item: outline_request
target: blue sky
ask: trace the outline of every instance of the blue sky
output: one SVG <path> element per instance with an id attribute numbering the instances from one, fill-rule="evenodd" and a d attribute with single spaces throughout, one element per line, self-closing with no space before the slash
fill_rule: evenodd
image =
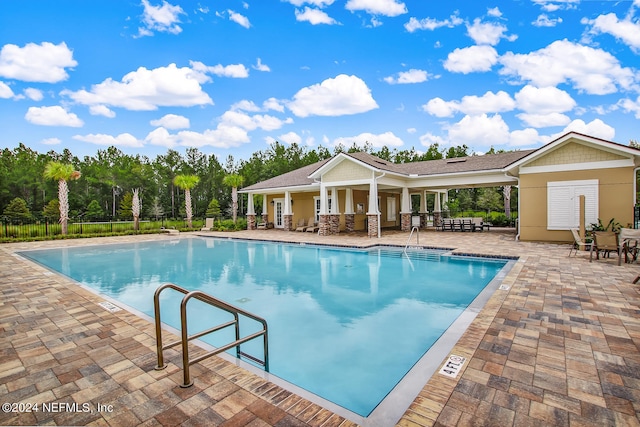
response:
<path id="1" fill-rule="evenodd" d="M 157 1 L 16 0 L 0 2 L 0 137 L 2 146 L 13 148 L 20 142 L 41 152 L 68 149 L 81 157 L 113 145 L 125 152 L 155 157 L 171 148 L 181 152 L 193 146 L 208 154 L 244 159 L 276 140 L 310 147 L 360 144 L 423 151 L 435 141 L 443 148 L 464 143 L 477 153 L 495 149 L 535 148 L 570 130 L 626 144 L 640 137 L 640 1 L 520 0 L 507 1 L 345 0 L 275 0 Z"/>

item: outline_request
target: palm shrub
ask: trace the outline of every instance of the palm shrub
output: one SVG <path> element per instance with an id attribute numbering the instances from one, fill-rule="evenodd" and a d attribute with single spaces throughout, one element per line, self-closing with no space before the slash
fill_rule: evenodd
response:
<path id="1" fill-rule="evenodd" d="M 238 195 L 237 191 L 238 187 L 242 186 L 244 181 L 244 177 L 240 175 L 236 174 L 232 174 L 224 177 L 223 182 L 226 185 L 232 187 L 232 212 L 233 222 L 235 223 L 237 218 L 238 202 Z"/>
<path id="2" fill-rule="evenodd" d="M 69 208 L 68 191 L 69 193 L 67 181 L 79 179 L 82 174 L 78 171 L 74 170 L 73 165 L 54 161 L 50 161 L 45 167 L 43 175 L 46 179 L 58 180 L 58 195 L 60 215 L 59 221 L 61 225 L 61 233 L 65 236 L 67 233 Z"/>
<path id="3" fill-rule="evenodd" d="M 192 215 L 193 217 L 191 198 L 190 190 L 197 185 L 200 180 L 199 176 L 193 175 L 177 175 L 174 179 L 174 184 L 185 191 L 185 212 L 187 219 L 188 228 L 192 228 Z"/>

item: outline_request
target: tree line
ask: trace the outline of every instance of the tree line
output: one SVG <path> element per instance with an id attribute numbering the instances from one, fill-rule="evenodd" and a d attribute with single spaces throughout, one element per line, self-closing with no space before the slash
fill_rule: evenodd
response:
<path id="1" fill-rule="evenodd" d="M 237 200 L 237 188 L 250 185 L 328 158 L 340 152 L 365 151 L 391 162 L 402 163 L 474 155 L 466 145 L 441 149 L 437 143 L 432 145 L 423 153 L 413 149 L 403 150 L 384 148 L 376 149 L 369 144 L 347 147 L 340 145 L 331 150 L 325 147 L 308 148 L 296 144 L 284 145 L 275 141 L 266 149 L 255 152 L 246 160 L 237 160 L 229 155 L 224 164 L 213 154 L 208 155 L 195 148 L 187 148 L 184 155 L 171 149 L 153 159 L 146 156 L 126 154 L 113 146 L 81 159 L 73 155 L 71 151 L 39 153 L 21 143 L 15 149 L 3 148 L 0 157 L 0 212 L 10 216 L 16 207 L 9 206 L 17 199 L 22 200 L 31 219 L 59 218 L 58 186 L 61 180 L 45 173 L 48 164 L 55 162 L 78 172 L 77 179 L 65 180 L 68 191 L 68 200 L 63 200 L 68 206 L 70 218 L 92 220 L 133 220 L 134 204 L 139 216 L 147 218 L 167 218 L 204 217 L 216 212 L 225 217 L 235 217 L 239 205 L 246 207 L 246 195 Z M 479 204 L 490 205 L 482 208 L 501 209 L 501 189 L 463 189 L 451 192 L 450 205 L 459 210 L 477 209 Z M 185 205 L 185 198 L 191 198 L 191 203 Z"/>

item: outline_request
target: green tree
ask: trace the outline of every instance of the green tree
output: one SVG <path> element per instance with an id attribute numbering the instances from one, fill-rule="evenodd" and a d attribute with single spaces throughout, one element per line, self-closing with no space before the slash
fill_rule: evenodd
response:
<path id="1" fill-rule="evenodd" d="M 185 211 L 187 219 L 188 228 L 192 228 L 192 209 L 191 194 L 190 190 L 197 185 L 200 180 L 199 176 L 193 175 L 177 175 L 174 179 L 174 184 L 185 191 Z"/>
<path id="2" fill-rule="evenodd" d="M 15 197 L 9 204 L 5 209 L 3 213 L 4 215 L 9 217 L 14 220 L 18 220 L 22 221 L 30 219 L 32 216 L 30 211 L 25 200 L 19 197 Z"/>
<path id="3" fill-rule="evenodd" d="M 215 218 L 220 216 L 221 211 L 219 203 L 217 199 L 212 199 L 208 206 L 206 213 L 206 216 L 209 217 Z"/>
<path id="4" fill-rule="evenodd" d="M 226 176 L 222 182 L 226 185 L 232 187 L 232 212 L 233 222 L 235 223 L 237 219 L 238 199 L 238 195 L 237 191 L 238 187 L 242 186 L 244 181 L 244 177 L 240 175 L 236 174 L 232 174 Z"/>
<path id="5" fill-rule="evenodd" d="M 59 220 L 60 214 L 60 208 L 58 199 L 51 199 L 43 209 L 43 215 L 48 219 L 52 219 Z"/>
<path id="6" fill-rule="evenodd" d="M 120 202 L 120 206 L 118 210 L 118 217 L 121 219 L 132 219 L 132 214 L 133 196 L 131 192 L 125 193 Z"/>
<path id="7" fill-rule="evenodd" d="M 62 229 L 61 231 L 63 235 L 67 235 L 69 204 L 68 193 L 69 191 L 67 181 L 79 179 L 81 175 L 79 171 L 74 170 L 73 165 L 54 161 L 50 161 L 45 167 L 43 175 L 46 179 L 58 180 L 58 197 L 60 209 L 60 221 Z"/>
<path id="8" fill-rule="evenodd" d="M 104 217 L 104 212 L 99 203 L 97 200 L 93 199 L 89 204 L 87 207 L 87 211 L 85 213 L 85 217 L 86 217 L 91 220 L 100 219 Z"/>

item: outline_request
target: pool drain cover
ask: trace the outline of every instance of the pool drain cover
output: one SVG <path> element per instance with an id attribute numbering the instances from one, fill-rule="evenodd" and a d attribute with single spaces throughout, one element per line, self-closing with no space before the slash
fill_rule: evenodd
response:
<path id="1" fill-rule="evenodd" d="M 246 298 L 243 298 L 236 300 L 236 302 L 243 303 L 249 302 L 250 300 L 251 299 L 244 297 Z"/>

